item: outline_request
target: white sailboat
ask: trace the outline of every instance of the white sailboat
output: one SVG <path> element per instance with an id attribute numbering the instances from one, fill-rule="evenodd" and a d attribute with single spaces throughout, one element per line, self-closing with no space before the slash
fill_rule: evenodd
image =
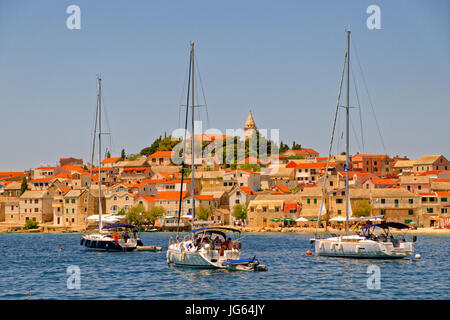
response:
<path id="1" fill-rule="evenodd" d="M 101 185 L 101 134 L 101 78 L 97 77 L 97 104 L 95 130 L 98 135 L 98 174 L 99 178 L 98 199 L 98 206 L 99 210 L 98 217 L 98 233 L 83 234 L 80 245 L 87 249 L 105 251 L 132 251 L 136 248 L 138 244 L 143 245 L 137 237 L 135 226 L 126 224 L 114 224 L 103 227 L 103 222 L 108 222 L 113 220 L 109 217 L 106 221 L 104 218 L 102 212 L 101 194 L 102 190 Z M 90 179 L 92 182 L 93 164 L 95 145 L 95 135 L 94 133 L 92 156 L 91 177 Z M 89 208 L 90 190 L 91 182 L 89 186 L 87 209 Z M 88 217 L 86 217 L 86 222 L 87 224 Z M 85 215 L 88 216 L 88 210 Z"/>
<path id="2" fill-rule="evenodd" d="M 344 69 L 342 75 L 331 141 L 330 143 L 328 160 L 324 180 L 321 208 L 319 211 L 318 223 L 323 212 L 324 198 L 326 191 L 326 180 L 328 172 L 328 163 L 330 159 L 337 113 L 338 111 L 344 73 L 346 71 L 347 92 L 346 103 L 346 163 L 345 167 L 346 177 L 345 193 L 346 199 L 346 230 L 344 235 L 322 238 L 316 237 L 310 241 L 315 244 L 315 255 L 321 256 L 359 258 L 390 258 L 397 259 L 411 256 L 414 252 L 414 245 L 415 237 L 410 241 L 406 241 L 404 236 L 400 238 L 395 238 L 390 231 L 391 228 L 402 229 L 410 228 L 402 223 L 386 222 L 377 224 L 373 224 L 363 227 L 359 234 L 349 234 L 349 224 L 351 213 L 351 207 L 349 191 L 349 111 L 349 90 L 350 46 L 350 30 L 347 30 L 347 49 Z M 377 234 L 380 229 L 381 233 Z"/>
<path id="3" fill-rule="evenodd" d="M 238 229 L 223 227 L 207 227 L 192 230 L 189 235 L 186 235 L 183 240 L 179 241 L 179 228 L 182 211 L 182 203 L 183 185 L 185 165 L 186 143 L 186 137 L 185 135 L 182 161 L 181 178 L 181 184 L 178 214 L 178 224 L 176 237 L 175 241 L 169 240 L 169 245 L 166 255 L 168 264 L 183 267 L 201 268 L 224 269 L 251 271 L 264 271 L 268 268 L 260 263 L 256 258 L 248 259 L 241 259 L 241 249 L 242 247 L 240 233 Z M 195 224 L 195 186 L 194 182 L 195 172 L 194 161 L 195 163 L 194 132 L 194 82 L 195 78 L 194 65 L 195 58 L 194 53 L 194 43 L 191 44 L 186 110 L 185 129 L 187 132 L 188 115 L 190 95 L 191 95 L 192 131 L 191 147 L 192 197 L 192 228 Z M 233 241 L 227 233 L 231 233 L 238 236 Z"/>

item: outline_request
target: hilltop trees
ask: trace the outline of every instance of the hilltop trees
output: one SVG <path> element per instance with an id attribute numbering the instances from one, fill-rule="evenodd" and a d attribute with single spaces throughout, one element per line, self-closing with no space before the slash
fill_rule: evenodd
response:
<path id="1" fill-rule="evenodd" d="M 178 143 L 182 141 L 181 139 L 177 139 L 173 138 L 170 134 L 170 136 L 165 136 L 163 139 L 160 135 L 151 145 L 151 146 L 144 148 L 140 151 L 140 155 L 148 156 L 152 154 L 157 151 L 172 151 L 172 150 Z"/>

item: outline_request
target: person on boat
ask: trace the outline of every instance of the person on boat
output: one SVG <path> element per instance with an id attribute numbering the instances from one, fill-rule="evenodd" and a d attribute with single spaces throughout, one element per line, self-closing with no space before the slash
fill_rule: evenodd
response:
<path id="1" fill-rule="evenodd" d="M 118 243 L 118 236 L 117 229 L 114 234 L 114 242 Z"/>
<path id="2" fill-rule="evenodd" d="M 233 244 L 231 238 L 228 238 L 225 242 L 225 243 L 227 250 L 232 250 Z"/>
<path id="3" fill-rule="evenodd" d="M 123 237 L 125 244 L 129 238 L 128 229 L 125 228 L 125 230 L 123 236 Z"/>

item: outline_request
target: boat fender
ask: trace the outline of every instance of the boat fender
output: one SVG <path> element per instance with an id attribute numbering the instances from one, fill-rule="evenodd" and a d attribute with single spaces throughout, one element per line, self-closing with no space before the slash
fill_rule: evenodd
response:
<path id="1" fill-rule="evenodd" d="M 360 249 L 360 246 L 356 246 L 355 248 L 355 252 L 358 253 Z"/>
<path id="2" fill-rule="evenodd" d="M 80 243 L 81 247 L 84 243 L 84 240 L 86 239 L 81 239 Z"/>
<path id="3" fill-rule="evenodd" d="M 312 251 L 311 250 L 307 250 L 306 253 L 306 255 L 310 255 L 308 256 L 312 255 Z"/>

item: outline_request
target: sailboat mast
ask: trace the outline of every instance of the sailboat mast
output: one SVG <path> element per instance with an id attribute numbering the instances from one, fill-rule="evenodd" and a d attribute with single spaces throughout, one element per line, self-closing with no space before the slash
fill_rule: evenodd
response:
<path id="1" fill-rule="evenodd" d="M 99 196 L 98 202 L 99 200 L 99 230 L 101 233 L 102 229 L 102 216 L 101 195 L 101 79 L 102 78 L 98 77 L 98 87 L 97 108 L 98 119 L 97 117 L 98 125 L 98 175 L 99 191 L 98 198 Z"/>
<path id="2" fill-rule="evenodd" d="M 195 153 L 194 143 L 195 139 L 194 128 L 194 107 L 195 109 L 194 102 L 194 81 L 195 77 L 194 60 L 195 62 L 194 55 L 194 43 L 191 43 L 191 63 L 192 67 L 191 78 L 191 83 L 192 113 L 192 141 L 191 146 L 192 176 L 191 174 L 192 180 L 192 196 L 193 216 L 192 221 L 194 226 L 195 218 L 195 176 L 194 172 L 195 172 L 194 160 L 195 156 L 194 151 Z"/>
<path id="3" fill-rule="evenodd" d="M 349 194 L 349 108 L 350 110 L 349 101 L 349 74 L 350 62 L 349 64 L 350 58 L 350 30 L 347 30 L 347 65 L 346 80 L 347 84 L 346 93 L 346 171 L 346 188 L 345 192 L 346 196 L 346 234 L 348 234 L 349 228 L 349 203 L 350 199 Z"/>

